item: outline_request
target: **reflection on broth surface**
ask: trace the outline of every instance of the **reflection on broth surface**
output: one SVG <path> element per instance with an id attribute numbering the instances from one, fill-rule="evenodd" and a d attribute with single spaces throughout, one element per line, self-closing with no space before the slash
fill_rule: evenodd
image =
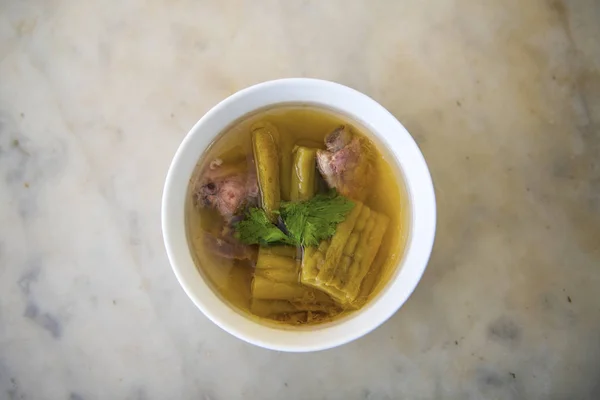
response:
<path id="1" fill-rule="evenodd" d="M 331 321 L 364 306 L 388 281 L 402 257 L 408 232 L 408 203 L 400 173 L 391 155 L 359 124 L 333 112 L 312 106 L 286 105 L 263 110 L 243 118 L 224 131 L 201 157 L 190 181 L 185 211 L 188 238 L 195 263 L 219 296 L 244 315 L 280 326 L 297 326 Z"/>

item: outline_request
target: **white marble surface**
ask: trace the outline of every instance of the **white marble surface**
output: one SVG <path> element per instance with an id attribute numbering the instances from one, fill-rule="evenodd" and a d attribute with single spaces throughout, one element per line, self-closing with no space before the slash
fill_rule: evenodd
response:
<path id="1" fill-rule="evenodd" d="M 600 109 L 600 3 L 596 0 L 512 0 L 489 2 L 472 0 L 366 1 L 52 0 L 0 0 L 0 399 L 8 399 L 516 399 L 599 399 L 600 395 Z M 286 76 L 309 76 L 335 80 L 366 92 L 391 110 L 416 137 L 432 170 L 439 201 L 439 232 L 433 256 L 422 282 L 406 305 L 381 328 L 352 344 L 321 353 L 296 355 L 272 352 L 241 343 L 209 322 L 188 300 L 171 273 L 162 243 L 159 214 L 162 185 L 169 162 L 184 134 L 207 109 L 232 92 L 256 82 Z"/>

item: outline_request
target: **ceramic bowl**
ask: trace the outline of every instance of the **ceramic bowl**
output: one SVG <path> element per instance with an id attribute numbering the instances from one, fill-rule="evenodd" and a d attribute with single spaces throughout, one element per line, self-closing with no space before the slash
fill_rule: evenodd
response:
<path id="1" fill-rule="evenodd" d="M 436 220 L 436 207 L 434 190 L 430 174 L 423 156 L 412 137 L 399 121 L 382 106 L 371 98 L 351 88 L 328 81 L 300 78 L 264 82 L 242 90 L 225 99 L 205 114 L 193 127 L 179 146 L 168 171 L 162 199 L 162 228 L 167 254 L 176 277 L 187 295 L 206 316 L 221 328 L 240 339 L 261 347 L 283 351 L 315 351 L 335 347 L 359 338 L 382 324 L 404 304 L 416 287 L 426 268 L 434 241 Z M 286 103 L 298 103 L 324 107 L 346 115 L 357 121 L 374 134 L 396 159 L 404 178 L 410 211 L 409 231 L 404 254 L 397 269 L 385 287 L 363 308 L 337 321 L 301 329 L 277 328 L 246 317 L 232 308 L 217 295 L 199 272 L 192 258 L 186 235 L 184 216 L 184 205 L 190 177 L 200 157 L 219 134 L 233 123 L 253 111 Z"/>

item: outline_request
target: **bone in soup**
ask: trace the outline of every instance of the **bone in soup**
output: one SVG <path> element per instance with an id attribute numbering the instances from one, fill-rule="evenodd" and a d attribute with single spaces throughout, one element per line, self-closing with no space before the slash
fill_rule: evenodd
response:
<path id="1" fill-rule="evenodd" d="M 185 208 L 186 228 L 192 256 L 200 271 L 220 297 L 244 315 L 266 322 L 295 326 L 331 321 L 361 308 L 386 284 L 403 254 L 408 230 L 408 203 L 399 171 L 390 154 L 360 125 L 331 111 L 309 106 L 281 106 L 261 111 L 243 118 L 221 133 L 199 160 L 191 179 Z"/>

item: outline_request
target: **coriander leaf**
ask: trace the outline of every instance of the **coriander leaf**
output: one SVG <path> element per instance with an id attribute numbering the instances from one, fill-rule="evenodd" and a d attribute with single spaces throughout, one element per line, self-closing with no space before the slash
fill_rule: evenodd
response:
<path id="1" fill-rule="evenodd" d="M 307 201 L 294 203 L 290 202 L 283 202 L 281 205 L 281 215 L 283 219 L 290 236 L 297 242 L 304 246 L 316 246 L 321 241 L 334 235 L 336 230 L 337 224 L 343 221 L 350 210 L 354 207 L 354 203 L 345 197 L 333 192 L 329 194 L 320 194 Z"/>
<path id="2" fill-rule="evenodd" d="M 257 208 L 251 208 L 246 214 L 245 218 L 235 225 L 236 233 L 236 238 L 245 244 L 254 244 L 267 245 L 277 243 L 282 243 L 294 245 L 297 244 L 277 227 L 271 223 L 263 209 Z"/>
<path id="3" fill-rule="evenodd" d="M 302 242 L 302 234 L 306 223 L 307 215 L 303 211 L 302 203 L 290 203 L 292 202 L 281 205 L 281 215 L 289 235 L 299 246 Z M 294 218 L 286 218 L 290 215 L 294 215 Z"/>

